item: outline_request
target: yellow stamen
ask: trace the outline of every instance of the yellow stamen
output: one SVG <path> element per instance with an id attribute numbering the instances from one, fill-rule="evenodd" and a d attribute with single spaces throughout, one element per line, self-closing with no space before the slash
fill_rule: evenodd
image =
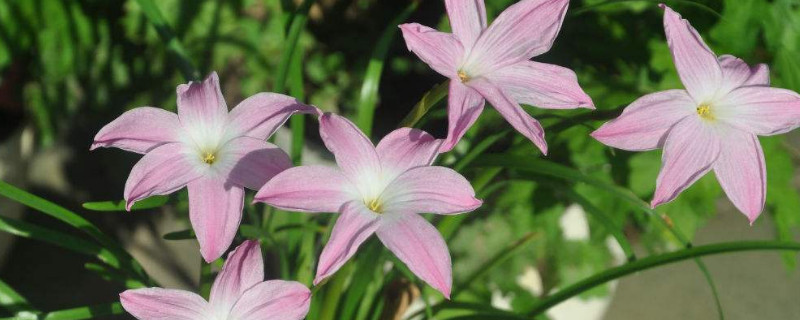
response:
<path id="1" fill-rule="evenodd" d="M 212 164 L 216 161 L 216 157 L 214 153 L 206 152 L 203 158 L 203 161 L 207 164 L 211 165 Z"/>
<path id="2" fill-rule="evenodd" d="M 708 120 L 712 120 L 715 118 L 714 117 L 711 113 L 710 105 L 706 104 L 702 104 L 696 108 L 697 113 L 703 118 Z"/>
<path id="3" fill-rule="evenodd" d="M 365 204 L 369 210 L 379 214 L 383 212 L 382 202 L 378 199 L 373 199 L 371 200 L 365 200 Z"/>
<path id="4" fill-rule="evenodd" d="M 469 75 L 466 72 L 459 70 L 457 74 L 462 83 L 465 83 L 469 81 L 470 79 Z"/>

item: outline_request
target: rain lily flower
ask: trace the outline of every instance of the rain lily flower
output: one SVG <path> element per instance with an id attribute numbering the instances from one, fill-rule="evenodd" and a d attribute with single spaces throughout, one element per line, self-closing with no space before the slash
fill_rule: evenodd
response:
<path id="1" fill-rule="evenodd" d="M 209 301 L 194 293 L 180 290 L 157 288 L 148 288 L 128 290 L 120 294 L 120 300 L 124 309 L 139 320 L 227 320 L 261 320 L 266 319 L 299 320 L 304 318 L 309 310 L 311 294 L 308 288 L 298 282 L 278 280 L 264 281 L 264 265 L 258 241 L 248 240 L 230 253 L 221 271 L 218 275 L 211 289 Z"/>
<path id="2" fill-rule="evenodd" d="M 432 165 L 442 142 L 421 130 L 404 128 L 393 131 L 376 146 L 349 120 L 333 114 L 323 114 L 320 118 L 320 134 L 327 148 L 334 154 L 338 168 L 323 166 L 304 166 L 291 168 L 275 176 L 255 195 L 257 200 L 285 210 L 308 212 L 337 212 L 341 214 L 333 228 L 331 236 L 320 257 L 315 280 L 315 284 L 336 272 L 373 233 L 415 274 L 449 298 L 451 287 L 451 261 L 446 243 L 435 227 L 416 213 L 429 212 L 439 214 L 451 214 L 472 211 L 481 205 L 468 181 L 452 169 Z"/>
<path id="3" fill-rule="evenodd" d="M 276 174 L 292 166 L 289 157 L 276 146 L 265 141 L 295 112 L 315 113 L 316 108 L 300 104 L 295 98 L 272 93 L 259 93 L 243 101 L 229 113 L 221 92 L 217 74 L 213 73 L 204 81 L 177 86 L 178 115 L 152 106 L 136 108 L 124 113 L 99 131 L 91 148 L 112 147 L 143 154 L 143 158 L 133 167 L 125 186 L 124 195 L 128 210 L 137 201 L 153 195 L 169 194 L 187 186 L 190 206 L 189 212 L 192 225 L 200 245 L 202 256 L 209 262 L 219 258 L 229 247 L 238 229 L 243 208 L 244 188 L 257 190 Z"/>
<path id="4" fill-rule="evenodd" d="M 664 24 L 667 38 L 679 76 L 686 90 L 668 90 L 643 96 L 626 108 L 620 117 L 603 125 L 591 135 L 606 145 L 626 150 L 639 151 L 663 148 L 662 165 L 652 203 L 653 207 L 670 201 L 701 177 L 713 169 L 720 184 L 734 205 L 747 216 L 751 223 L 758 217 L 764 207 L 766 192 L 766 177 L 764 157 L 757 135 L 773 135 L 787 132 L 800 126 L 800 95 L 789 90 L 769 87 L 769 72 L 766 65 L 751 67 L 740 59 L 727 55 L 718 57 L 709 49 L 695 29 L 676 12 L 662 4 L 665 11 Z"/>
<path id="5" fill-rule="evenodd" d="M 518 131 L 533 142 L 544 154 L 548 153 L 542 125 L 521 108 L 520 103 L 551 109 L 594 108 L 592 101 L 582 90 L 573 71 L 559 66 L 530 61 L 534 57 L 549 51 L 559 31 L 568 7 L 569 0 L 524 0 L 508 7 L 488 28 L 484 0 L 446 0 L 445 3 L 453 34 L 443 33 L 415 23 L 400 25 L 408 48 L 438 73 L 450 79 L 448 105 L 448 136 L 442 147 L 442 152 L 451 150 L 474 123 L 482 111 L 486 100 Z"/>

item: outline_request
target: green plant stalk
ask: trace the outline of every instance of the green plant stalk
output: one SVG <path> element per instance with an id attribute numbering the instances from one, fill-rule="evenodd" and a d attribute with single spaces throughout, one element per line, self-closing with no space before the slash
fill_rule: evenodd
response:
<path id="1" fill-rule="evenodd" d="M 415 11 L 419 3 L 418 1 L 412 1 L 406 8 L 391 21 L 381 35 L 368 64 L 360 92 L 357 110 L 356 123 L 366 136 L 370 138 L 372 128 L 375 110 L 378 98 L 378 91 L 387 53 L 394 37 L 398 30 L 397 26 L 407 19 L 410 14 Z"/>
<path id="2" fill-rule="evenodd" d="M 286 37 L 284 49 L 281 55 L 277 71 L 275 83 L 273 91 L 277 93 L 284 93 L 285 90 L 286 80 L 288 78 L 290 65 L 298 43 L 300 35 L 305 27 L 308 16 L 308 11 L 315 0 L 304 0 L 298 9 L 290 16 L 289 21 L 291 21 Z"/>
<path id="3" fill-rule="evenodd" d="M 176 37 L 172 29 L 168 24 L 162 13 L 153 0 L 137 0 L 144 14 L 154 27 L 168 50 L 174 57 L 183 76 L 188 81 L 197 81 L 201 76 L 189 58 L 182 44 Z"/>
<path id="4" fill-rule="evenodd" d="M 636 260 L 636 256 L 629 242 L 623 233 L 622 228 L 616 225 L 610 217 L 603 212 L 583 196 L 577 193 L 574 189 L 567 187 L 565 190 L 567 197 L 573 200 L 602 224 L 615 239 L 622 249 L 625 254 L 628 261 L 632 261 Z"/>
<path id="5" fill-rule="evenodd" d="M 767 250 L 800 251 L 800 243 L 775 241 L 741 241 L 698 246 L 668 253 L 650 256 L 613 268 L 589 277 L 565 288 L 543 299 L 530 311 L 529 316 L 533 317 L 566 300 L 604 283 L 640 271 L 649 269 L 663 265 L 709 255 L 733 252 Z"/>
<path id="6" fill-rule="evenodd" d="M 297 114 L 290 117 L 290 124 L 292 135 L 290 155 L 295 166 L 301 165 L 302 161 L 302 153 L 304 145 L 305 121 L 305 115 L 301 114 Z M 303 71 L 302 67 L 303 59 L 303 48 L 296 46 L 295 51 L 291 60 L 290 75 L 290 94 L 296 99 L 300 101 L 305 101 L 305 94 L 303 84 Z"/>
<path id="7" fill-rule="evenodd" d="M 213 262 L 211 263 L 206 263 L 204 259 L 201 256 L 200 261 L 201 265 L 199 279 L 199 292 L 202 297 L 207 300 L 209 299 L 214 277 L 211 266 Z"/>
<path id="8" fill-rule="evenodd" d="M 136 280 L 128 278 L 118 272 L 103 265 L 94 263 L 85 263 L 84 268 L 90 271 L 95 273 L 106 281 L 119 283 L 130 289 L 136 289 L 145 287 L 144 284 Z"/>
<path id="9" fill-rule="evenodd" d="M 437 85 L 432 89 L 423 95 L 421 99 L 400 123 L 398 127 L 413 127 L 440 101 L 447 96 L 449 88 L 449 80 Z"/>
<path id="10" fill-rule="evenodd" d="M 30 315 L 19 315 L 14 317 L 4 318 L 0 318 L 0 320 L 76 320 L 100 318 L 115 315 L 123 314 L 124 310 L 119 302 L 114 302 L 114 303 L 103 305 L 87 306 L 51 312 L 46 314 L 40 315 L 28 314 Z"/>
<path id="11" fill-rule="evenodd" d="M 487 260 L 487 262 L 480 266 L 462 281 L 457 283 L 453 288 L 454 298 L 460 297 L 461 293 L 476 281 L 485 275 L 495 267 L 507 260 L 520 249 L 533 240 L 537 238 L 537 233 L 529 232 L 518 240 L 512 243 Z"/>
<path id="12" fill-rule="evenodd" d="M 116 211 L 121 212 L 126 211 L 126 204 L 125 200 L 119 200 L 117 201 L 110 201 L 88 202 L 82 204 L 83 208 L 94 211 Z M 131 207 L 131 211 L 149 209 L 160 207 L 167 203 L 170 198 L 167 196 L 152 196 L 137 202 Z"/>
<path id="13" fill-rule="evenodd" d="M 13 314 L 15 314 L 19 312 L 26 311 L 34 313 L 38 312 L 25 298 L 18 293 L 10 286 L 6 283 L 0 280 L 0 306 L 7 310 Z"/>
<path id="14" fill-rule="evenodd" d="M 320 313 L 319 320 L 332 320 L 336 319 L 336 313 L 339 301 L 345 288 L 345 284 L 352 273 L 354 264 L 351 262 L 347 262 L 337 273 L 333 275 L 329 285 L 327 285 Z"/>

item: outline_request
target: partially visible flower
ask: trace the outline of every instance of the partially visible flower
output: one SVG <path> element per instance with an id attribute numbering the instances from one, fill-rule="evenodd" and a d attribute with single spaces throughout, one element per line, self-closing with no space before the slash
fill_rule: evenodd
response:
<path id="1" fill-rule="evenodd" d="M 451 287 L 451 261 L 446 243 L 435 227 L 417 213 L 451 214 L 472 211 L 481 205 L 468 181 L 452 169 L 432 165 L 442 142 L 421 130 L 406 128 L 398 129 L 388 135 L 375 147 L 365 135 L 349 120 L 333 114 L 325 114 L 320 117 L 320 134 L 327 148 L 334 154 L 339 168 L 320 166 L 304 166 L 291 168 L 274 177 L 255 195 L 257 200 L 285 210 L 312 212 L 337 212 L 341 213 L 332 231 L 331 237 L 322 252 L 317 269 L 315 284 L 336 272 L 373 233 L 415 274 L 449 298 Z"/>
<path id="2" fill-rule="evenodd" d="M 91 148 L 112 147 L 143 154 L 143 158 L 133 167 L 125 186 L 124 194 L 128 210 L 137 201 L 153 195 L 170 194 L 188 185 L 190 219 L 200 245 L 202 255 L 208 263 L 218 258 L 228 249 L 240 225 L 245 187 L 256 191 L 276 174 L 292 166 L 287 154 L 266 140 L 295 112 L 316 113 L 316 108 L 301 104 L 294 98 L 272 93 L 259 93 L 243 101 L 229 113 L 221 92 L 217 74 L 213 73 L 204 81 L 177 86 L 178 114 L 151 107 L 140 107 L 126 112 L 99 131 Z"/>
<path id="3" fill-rule="evenodd" d="M 792 91 L 769 87 L 769 71 L 766 65 L 749 66 L 742 60 L 729 55 L 718 57 L 709 49 L 695 29 L 676 12 L 662 4 L 665 11 L 664 26 L 676 68 L 686 90 L 671 90 L 645 95 L 626 108 L 620 117 L 603 125 L 592 136 L 607 145 L 625 150 L 640 151 L 663 148 L 662 164 L 652 205 L 654 207 L 672 200 L 701 177 L 713 169 L 722 187 L 735 206 L 746 215 L 752 225 L 763 209 L 766 195 L 766 175 L 764 157 L 757 135 L 773 135 L 787 132 L 800 126 L 800 95 Z"/>
<path id="4" fill-rule="evenodd" d="M 201 296 L 191 292 L 171 289 L 151 288 L 128 290 L 120 294 L 120 300 L 124 309 L 139 320 L 261 320 L 266 319 L 299 320 L 304 318 L 309 310 L 311 294 L 308 288 L 298 282 L 277 280 L 264 281 L 264 265 L 259 243 L 250 239 L 232 251 L 212 286 L 209 301 L 205 301 Z"/>
<path id="5" fill-rule="evenodd" d="M 505 9 L 488 28 L 484 0 L 446 0 L 445 3 L 453 34 L 443 33 L 415 23 L 400 25 L 408 48 L 437 72 L 449 78 L 448 117 L 449 121 L 448 136 L 442 147 L 442 152 L 451 150 L 474 123 L 482 111 L 486 100 L 518 131 L 534 143 L 544 154 L 548 153 L 542 125 L 521 108 L 520 103 L 551 109 L 594 108 L 591 98 L 580 88 L 573 70 L 554 65 L 535 62 L 528 60 L 550 50 L 563 21 L 568 6 L 569 0 L 523 0 Z"/>

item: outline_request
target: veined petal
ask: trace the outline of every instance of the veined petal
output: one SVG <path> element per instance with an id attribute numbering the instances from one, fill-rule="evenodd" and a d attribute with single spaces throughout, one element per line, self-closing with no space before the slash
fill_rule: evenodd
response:
<path id="1" fill-rule="evenodd" d="M 791 90 L 759 86 L 750 86 L 736 89 L 726 95 L 712 106 L 714 115 L 720 120 L 746 131 L 759 135 L 772 135 L 786 133 L 800 126 L 800 95 Z"/>
<path id="2" fill-rule="evenodd" d="M 212 72 L 203 82 L 191 82 L 188 84 L 182 84 L 177 87 L 177 97 L 178 115 L 182 124 L 191 127 L 212 124 L 223 124 L 227 116 L 228 110 L 220 88 L 218 76 L 216 72 Z"/>
<path id="3" fill-rule="evenodd" d="M 220 152 L 220 161 L 219 165 L 227 167 L 226 172 L 229 172 L 227 179 L 234 184 L 248 188 L 252 190 L 259 190 L 268 181 L 276 175 L 292 166 L 289 156 L 282 150 L 276 146 L 266 141 L 245 136 L 230 140 Z"/>
<path id="4" fill-rule="evenodd" d="M 519 132 L 534 143 L 546 156 L 547 153 L 547 144 L 544 137 L 544 131 L 539 122 L 532 117 L 517 103 L 512 99 L 500 88 L 489 81 L 481 79 L 475 79 L 469 82 L 469 86 L 478 91 L 485 99 L 489 101 L 500 114 Z"/>
<path id="5" fill-rule="evenodd" d="M 767 65 L 763 64 L 759 64 L 752 67 L 742 60 L 731 55 L 723 55 L 718 58 L 722 71 L 723 79 L 722 86 L 719 90 L 720 94 L 725 94 L 739 87 L 746 86 L 769 86 L 770 81 L 769 76 L 769 69 Z"/>
<path id="6" fill-rule="evenodd" d="M 714 164 L 714 169 L 717 179 L 733 204 L 748 217 L 751 224 L 757 219 L 764 207 L 766 194 L 766 170 L 763 152 L 757 137 L 753 134 L 738 130 L 732 129 L 725 133 L 726 138 L 722 143 L 719 159 Z"/>
<path id="7" fill-rule="evenodd" d="M 180 122 L 176 114 L 159 108 L 147 107 L 141 107 L 127 111 L 105 126 L 96 134 L 91 150 L 101 147 L 113 147 L 137 153 L 146 153 L 156 147 L 169 142 L 177 142 L 177 131 L 180 127 Z"/>
<path id="8" fill-rule="evenodd" d="M 188 183 L 190 221 L 199 242 L 201 254 L 207 263 L 219 259 L 230 246 L 235 236 L 241 221 L 244 197 L 244 191 L 241 187 L 229 184 L 222 180 L 207 178 L 202 178 Z"/>
<path id="9" fill-rule="evenodd" d="M 385 174 L 389 174 L 393 177 L 411 168 L 431 165 L 438 154 L 438 151 L 442 141 L 436 139 L 426 132 L 418 129 L 408 128 L 401 128 L 391 132 L 382 139 L 376 147 L 376 151 L 381 162 L 381 166 Z"/>
<path id="10" fill-rule="evenodd" d="M 662 146 L 667 133 L 672 126 L 684 118 L 696 114 L 696 107 L 695 103 L 685 90 L 669 90 L 654 93 L 643 96 L 624 109 L 623 113 L 617 118 L 604 124 L 590 135 L 605 145 L 625 150 L 634 151 L 642 151 L 656 149 Z"/>
<path id="11" fill-rule="evenodd" d="M 449 300 L 452 283 L 452 266 L 449 251 L 444 240 L 436 228 L 418 214 L 397 214 L 387 213 L 385 218 L 381 220 L 380 226 L 376 233 L 383 244 L 391 251 L 416 275 L 441 293 Z"/>
<path id="12" fill-rule="evenodd" d="M 482 34 L 471 51 L 464 64 L 464 69 L 469 71 L 471 76 L 483 75 L 508 65 L 524 61 L 549 51 L 560 29 L 569 4 L 569 0 L 524 0 L 512 5 L 502 12 Z"/>
<path id="13" fill-rule="evenodd" d="M 706 103 L 715 97 L 722 84 L 723 78 L 721 67 L 714 53 L 710 50 L 701 37 L 688 21 L 684 19 L 677 13 L 662 3 L 660 7 L 665 10 L 664 21 L 665 32 L 677 71 L 686 89 L 697 103 Z"/>
<path id="14" fill-rule="evenodd" d="M 481 200 L 476 199 L 474 190 L 468 181 L 458 173 L 450 168 L 434 166 L 425 166 L 410 169 L 399 176 L 388 185 L 381 196 L 384 202 L 384 207 L 387 212 L 454 214 L 475 210 L 482 204 Z"/>
<path id="15" fill-rule="evenodd" d="M 451 80 L 449 84 L 448 105 L 448 135 L 441 147 L 440 152 L 446 152 L 452 150 L 468 130 L 475 122 L 483 110 L 485 104 L 485 100 L 478 92 L 456 80 Z"/>
<path id="16" fill-rule="evenodd" d="M 229 319 L 246 320 L 300 320 L 304 319 L 309 310 L 310 305 L 311 293 L 309 289 L 298 282 L 278 280 L 273 280 L 260 283 L 245 292 L 238 302 L 233 307 Z"/>
<path id="17" fill-rule="evenodd" d="M 366 172 L 372 174 L 380 171 L 380 162 L 374 146 L 370 140 L 349 120 L 336 114 L 326 113 L 320 117 L 320 135 L 327 148 L 334 154 L 337 164 L 348 177 L 356 178 Z"/>
<path id="18" fill-rule="evenodd" d="M 657 179 L 657 184 L 654 198 L 650 204 L 654 207 L 670 201 L 704 175 L 710 170 L 720 154 L 720 138 L 716 128 L 703 122 L 700 117 L 687 117 L 675 125 L 669 132 L 664 145 L 661 170 Z"/>
<path id="19" fill-rule="evenodd" d="M 124 194 L 128 210 L 137 201 L 153 195 L 162 195 L 169 194 L 180 189 L 201 176 L 200 171 L 196 169 L 188 159 L 190 156 L 182 145 L 178 143 L 170 143 L 157 147 L 146 154 L 133 167 L 126 182 Z"/>
<path id="20" fill-rule="evenodd" d="M 157 288 L 146 288 L 142 289 L 128 290 L 120 294 L 120 301 L 124 309 L 139 320 L 155 320 L 159 319 L 180 320 L 210 320 L 209 316 L 211 312 L 207 302 L 197 294 L 186 291 Z"/>
<path id="21" fill-rule="evenodd" d="M 211 289 L 209 303 L 216 310 L 220 310 L 229 311 L 245 291 L 260 283 L 264 280 L 264 265 L 259 242 L 251 239 L 243 243 L 230 253 L 222 269 L 218 275 Z"/>
<path id="22" fill-rule="evenodd" d="M 273 93 L 259 93 L 244 100 L 231 111 L 228 118 L 229 124 L 228 129 L 234 132 L 232 135 L 236 136 L 243 135 L 264 140 L 271 136 L 293 114 L 298 113 L 316 114 L 320 111 L 314 107 L 302 104 L 294 98 L 289 96 Z"/>
<path id="23" fill-rule="evenodd" d="M 255 200 L 285 210 L 309 212 L 338 212 L 344 203 L 355 198 L 354 194 L 357 192 L 351 182 L 338 169 L 325 166 L 301 166 L 287 169 L 268 181 L 255 196 Z"/>
<path id="24" fill-rule="evenodd" d="M 529 61 L 518 62 L 486 75 L 490 80 L 501 88 L 510 97 L 518 103 L 552 109 L 565 109 L 582 108 L 595 109 L 592 100 L 583 90 L 578 83 L 576 74 L 572 70 L 555 65 Z"/>
<path id="25" fill-rule="evenodd" d="M 471 48 L 482 32 L 487 26 L 487 20 L 484 0 L 446 0 L 445 4 L 451 27 L 453 33 L 460 41 L 465 48 Z"/>
<path id="26" fill-rule="evenodd" d="M 358 247 L 372 235 L 378 227 L 378 215 L 367 208 L 364 203 L 358 200 L 354 200 L 346 203 L 342 206 L 341 213 L 334 226 L 331 235 L 320 256 L 315 278 L 314 285 L 333 274 L 356 253 Z"/>
<path id="27" fill-rule="evenodd" d="M 424 62 L 437 72 L 451 79 L 458 79 L 457 68 L 464 52 L 464 48 L 454 35 L 440 32 L 434 29 L 415 23 L 399 25 L 409 51 L 413 52 Z"/>

